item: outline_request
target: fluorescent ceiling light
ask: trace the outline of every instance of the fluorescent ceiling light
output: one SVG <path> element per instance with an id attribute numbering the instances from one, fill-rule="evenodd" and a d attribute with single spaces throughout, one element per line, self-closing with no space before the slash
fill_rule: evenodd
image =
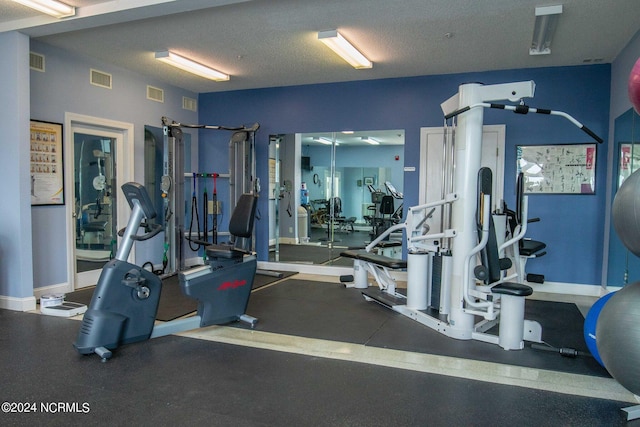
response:
<path id="1" fill-rule="evenodd" d="M 361 69 L 372 68 L 372 62 L 370 61 L 352 45 L 345 39 L 342 36 L 337 30 L 318 31 L 318 39 L 330 48 L 356 69 Z"/>
<path id="2" fill-rule="evenodd" d="M 170 65 L 199 76 L 216 81 L 227 81 L 230 79 L 229 75 L 216 70 L 194 61 L 169 51 L 155 52 L 155 58 Z"/>
<path id="3" fill-rule="evenodd" d="M 379 145 L 380 143 L 380 142 L 370 137 L 362 137 L 362 141 L 366 142 L 372 145 Z"/>
<path id="4" fill-rule="evenodd" d="M 556 28 L 559 17 L 563 10 L 563 5 L 558 5 L 554 6 L 535 7 L 535 20 L 533 38 L 530 49 L 530 55 L 542 55 L 551 53 L 550 45 Z"/>
<path id="5" fill-rule="evenodd" d="M 326 145 L 332 145 L 333 143 L 330 139 L 323 137 L 313 137 L 312 140 Z"/>
<path id="6" fill-rule="evenodd" d="M 53 0 L 12 0 L 15 2 L 39 11 L 57 18 L 63 18 L 73 16 L 75 15 L 75 7 Z"/>

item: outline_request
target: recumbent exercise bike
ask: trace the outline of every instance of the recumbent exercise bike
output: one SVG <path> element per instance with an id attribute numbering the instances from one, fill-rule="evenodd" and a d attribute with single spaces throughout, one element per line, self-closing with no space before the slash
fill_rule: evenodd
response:
<path id="1" fill-rule="evenodd" d="M 249 194 L 241 195 L 230 219 L 229 233 L 236 237 L 236 245 L 211 245 L 205 248 L 207 257 L 206 264 L 178 273 L 180 285 L 184 294 L 198 301 L 197 315 L 155 325 L 162 284 L 161 278 L 151 272 L 127 261 L 134 242 L 148 240 L 163 230 L 160 224 L 149 225 L 142 222 L 153 219 L 157 214 L 145 186 L 132 182 L 123 185 L 122 189 L 132 211 L 115 258 L 104 266 L 88 309 L 85 314 L 74 346 L 80 354 L 98 354 L 104 362 L 112 356 L 112 350 L 122 345 L 202 327 L 243 321 L 254 327 L 258 319 L 245 314 L 257 267 L 256 254 L 239 246 L 237 240 L 250 237 L 252 233 L 256 207 L 256 196 Z M 135 234 L 143 224 L 148 231 L 142 235 Z"/>

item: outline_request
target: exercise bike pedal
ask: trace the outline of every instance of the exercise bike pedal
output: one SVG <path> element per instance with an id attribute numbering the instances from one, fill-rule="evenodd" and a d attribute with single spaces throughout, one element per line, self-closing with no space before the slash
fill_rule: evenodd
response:
<path id="1" fill-rule="evenodd" d="M 240 316 L 239 320 L 244 322 L 248 324 L 252 328 L 250 329 L 254 329 L 258 321 L 258 319 L 249 315 L 245 314 L 244 314 Z"/>
<path id="2" fill-rule="evenodd" d="M 101 362 L 106 363 L 112 356 L 112 352 L 108 349 L 104 347 L 96 347 L 94 350 L 95 354 L 99 356 L 101 358 Z"/>

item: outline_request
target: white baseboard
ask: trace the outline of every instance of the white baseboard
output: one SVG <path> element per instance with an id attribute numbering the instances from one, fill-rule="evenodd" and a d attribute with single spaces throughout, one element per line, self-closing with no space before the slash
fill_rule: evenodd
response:
<path id="1" fill-rule="evenodd" d="M 0 308 L 5 309 L 24 312 L 28 311 L 32 311 L 36 309 L 36 298 L 33 296 L 22 298 L 13 297 L 5 296 L 0 296 Z"/>
<path id="2" fill-rule="evenodd" d="M 286 271 L 329 276 L 336 276 L 352 274 L 353 268 L 349 267 L 327 266 L 323 266 L 311 264 L 293 263 L 274 262 L 258 261 L 258 269 L 282 271 Z"/>
<path id="3" fill-rule="evenodd" d="M 290 237 L 281 237 L 279 241 L 280 244 L 299 244 L 299 240 L 296 236 L 296 238 Z"/>
<path id="4" fill-rule="evenodd" d="M 592 285 L 568 283 L 556 282 L 546 282 L 542 284 L 529 282 L 526 282 L 527 285 L 532 287 L 535 292 L 539 292 L 559 294 L 585 296 L 599 297 L 619 289 L 621 289 L 612 287 L 604 288 L 598 285 Z"/>
<path id="5" fill-rule="evenodd" d="M 34 296 L 38 301 L 42 295 L 49 294 L 65 294 L 73 291 L 72 287 L 70 283 L 61 283 L 59 284 L 51 285 L 38 288 L 34 288 Z"/>

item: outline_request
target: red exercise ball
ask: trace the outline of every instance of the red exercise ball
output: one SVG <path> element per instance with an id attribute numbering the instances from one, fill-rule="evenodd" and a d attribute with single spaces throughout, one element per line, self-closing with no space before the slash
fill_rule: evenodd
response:
<path id="1" fill-rule="evenodd" d="M 628 92 L 630 100 L 636 112 L 640 115 L 640 57 L 633 67 L 629 77 L 628 86 Z"/>

